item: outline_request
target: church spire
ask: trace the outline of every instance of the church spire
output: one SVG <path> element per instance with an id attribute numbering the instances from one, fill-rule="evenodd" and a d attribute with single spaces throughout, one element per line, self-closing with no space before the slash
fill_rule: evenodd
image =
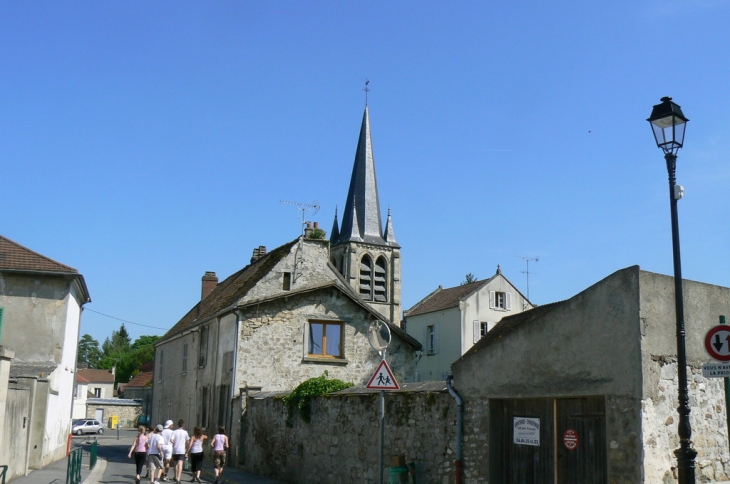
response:
<path id="1" fill-rule="evenodd" d="M 390 207 L 388 209 L 388 213 L 384 235 L 384 240 L 390 245 L 397 245 L 395 238 Z"/>
<path id="2" fill-rule="evenodd" d="M 378 245 L 388 245 L 383 235 L 374 159 L 372 145 L 368 107 L 366 105 L 363 117 L 357 149 L 350 184 L 343 215 L 342 225 L 336 243 L 355 241 Z"/>
<path id="3" fill-rule="evenodd" d="M 339 226 L 338 219 L 337 208 L 336 206 L 333 225 L 330 237 L 330 242 L 333 243 L 339 238 Z"/>

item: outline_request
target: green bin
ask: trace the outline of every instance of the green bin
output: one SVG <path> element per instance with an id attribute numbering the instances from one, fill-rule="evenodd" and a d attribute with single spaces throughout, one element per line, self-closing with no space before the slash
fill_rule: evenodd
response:
<path id="1" fill-rule="evenodd" d="M 388 484 L 397 484 L 408 483 L 409 478 L 409 474 L 408 467 L 404 466 L 399 466 L 395 467 L 389 467 L 389 479 Z"/>

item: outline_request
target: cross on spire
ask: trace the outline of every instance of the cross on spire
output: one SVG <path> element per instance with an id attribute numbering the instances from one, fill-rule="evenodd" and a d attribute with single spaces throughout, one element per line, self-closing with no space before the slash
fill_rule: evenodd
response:
<path id="1" fill-rule="evenodd" d="M 364 91 L 365 91 L 366 96 L 365 101 L 366 99 L 366 107 L 368 104 L 368 94 L 370 91 L 369 87 L 368 89 L 369 80 L 366 78 Z"/>

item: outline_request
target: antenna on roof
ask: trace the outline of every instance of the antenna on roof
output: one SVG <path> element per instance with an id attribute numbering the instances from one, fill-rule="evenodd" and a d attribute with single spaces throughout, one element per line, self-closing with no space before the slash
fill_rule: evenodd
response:
<path id="1" fill-rule="evenodd" d="M 525 261 L 526 265 L 526 270 L 524 271 L 519 271 L 522 273 L 526 274 L 526 279 L 527 287 L 526 291 L 528 300 L 530 299 L 529 286 L 529 262 L 531 261 L 538 262 L 540 258 L 536 257 L 514 256 L 521 258 Z"/>
<path id="2" fill-rule="evenodd" d="M 301 212 L 298 216 L 298 218 L 302 226 L 302 235 L 304 235 L 304 230 L 306 227 L 307 222 L 306 217 L 306 212 L 311 211 L 313 216 L 317 214 L 320 208 L 319 203 L 315 200 L 314 204 L 308 204 L 297 202 L 289 201 L 285 201 L 281 200 L 280 203 L 284 204 L 295 205 L 297 210 Z"/>

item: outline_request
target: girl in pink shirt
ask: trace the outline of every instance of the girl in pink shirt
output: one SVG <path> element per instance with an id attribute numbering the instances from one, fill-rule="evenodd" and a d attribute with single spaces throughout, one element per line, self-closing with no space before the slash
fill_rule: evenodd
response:
<path id="1" fill-rule="evenodd" d="M 138 430 L 138 434 L 135 438 L 129 452 L 128 457 L 131 458 L 133 453 L 134 455 L 136 470 L 136 476 L 135 480 L 136 484 L 140 483 L 141 478 L 140 476 L 147 457 L 146 443 L 148 438 L 145 434 L 145 426 L 139 426 Z"/>

